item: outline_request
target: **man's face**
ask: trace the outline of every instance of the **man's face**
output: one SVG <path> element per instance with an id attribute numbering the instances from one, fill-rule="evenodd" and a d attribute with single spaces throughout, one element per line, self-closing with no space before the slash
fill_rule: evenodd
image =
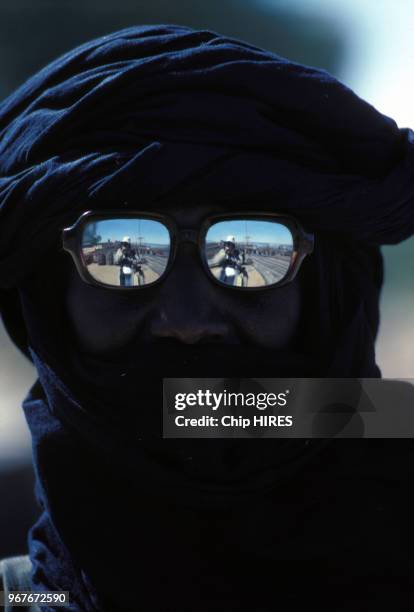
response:
<path id="1" fill-rule="evenodd" d="M 253 292 L 239 292 L 219 286 L 209 279 L 204 271 L 197 248 L 194 244 L 183 243 L 179 247 L 173 267 L 167 277 L 158 285 L 126 294 L 88 285 L 81 280 L 72 262 L 68 259 L 69 276 L 65 301 L 68 317 L 73 328 L 78 346 L 85 352 L 94 356 L 107 357 L 135 340 L 140 344 L 151 344 L 166 340 L 179 342 L 181 346 L 217 343 L 278 350 L 288 348 L 297 330 L 301 313 L 300 285 L 298 279 L 280 288 Z M 156 212 L 164 212 L 174 219 L 179 228 L 199 228 L 202 220 L 209 214 L 224 212 L 221 208 L 199 206 L 190 209 L 172 208 Z"/>

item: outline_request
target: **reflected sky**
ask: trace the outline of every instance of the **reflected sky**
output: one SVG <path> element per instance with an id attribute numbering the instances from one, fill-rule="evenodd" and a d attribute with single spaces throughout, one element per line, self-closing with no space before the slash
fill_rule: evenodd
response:
<path id="1" fill-rule="evenodd" d="M 291 246 L 293 241 L 291 233 L 289 229 L 279 223 L 264 221 L 255 221 L 234 220 L 230 221 L 225 221 L 217 223 L 210 228 L 205 239 L 209 242 L 219 242 L 226 239 L 229 235 L 234 236 L 237 242 L 241 242 L 264 243 Z"/>
<path id="2" fill-rule="evenodd" d="M 112 220 L 106 220 L 86 225 L 83 238 L 86 244 L 90 241 L 90 237 L 94 234 L 101 237 L 100 242 L 113 241 L 121 241 L 126 235 L 130 238 L 132 243 L 141 241 L 146 243 L 164 245 L 168 245 L 170 241 L 169 238 L 169 233 L 166 227 L 157 221 L 146 219 L 137 220 L 135 219 L 114 219 Z"/>
<path id="3" fill-rule="evenodd" d="M 84 246 L 100 242 L 115 241 L 121 241 L 125 236 L 129 237 L 132 243 L 144 242 L 150 244 L 168 245 L 170 241 L 168 229 L 157 221 L 146 219 L 137 220 L 133 219 L 114 219 L 90 223 L 85 226 L 83 237 Z M 219 242 L 226 239 L 230 235 L 235 236 L 237 242 L 243 242 L 248 241 L 252 242 L 291 246 L 293 242 L 292 235 L 289 229 L 280 223 L 265 221 L 232 220 L 217 223 L 210 228 L 207 234 L 207 241 L 212 242 Z"/>

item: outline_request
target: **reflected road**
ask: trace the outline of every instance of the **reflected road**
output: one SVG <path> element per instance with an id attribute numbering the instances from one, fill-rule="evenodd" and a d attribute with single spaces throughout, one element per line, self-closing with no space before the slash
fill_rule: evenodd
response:
<path id="1" fill-rule="evenodd" d="M 144 260 L 145 259 L 147 266 L 151 269 L 159 276 L 164 272 L 169 258 L 165 257 L 156 255 L 143 255 Z"/>
<path id="2" fill-rule="evenodd" d="M 261 275 L 264 279 L 266 284 L 271 284 L 279 280 L 284 277 L 289 267 L 290 257 L 276 256 L 269 257 L 257 255 L 248 255 L 247 259 L 252 261 L 255 268 Z"/>

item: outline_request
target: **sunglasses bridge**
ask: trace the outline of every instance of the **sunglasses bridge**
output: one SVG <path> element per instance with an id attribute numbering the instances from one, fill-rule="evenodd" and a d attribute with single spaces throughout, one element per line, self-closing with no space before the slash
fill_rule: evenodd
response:
<path id="1" fill-rule="evenodd" d="M 179 242 L 183 242 L 192 243 L 197 245 L 198 243 L 198 236 L 199 234 L 197 230 L 189 229 L 182 229 L 178 231 L 179 241 Z"/>

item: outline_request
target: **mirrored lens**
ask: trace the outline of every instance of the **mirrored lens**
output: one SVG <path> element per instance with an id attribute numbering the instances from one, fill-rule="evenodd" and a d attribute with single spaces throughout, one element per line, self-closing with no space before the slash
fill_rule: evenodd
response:
<path id="1" fill-rule="evenodd" d="M 284 225 L 276 221 L 246 220 L 241 219 L 217 222 L 209 228 L 206 236 L 205 253 L 209 268 L 214 277 L 226 285 L 251 288 L 264 287 L 277 283 L 284 279 L 289 269 L 292 260 L 294 243 L 291 231 Z"/>
<path id="2" fill-rule="evenodd" d="M 114 218 L 89 223 L 85 225 L 82 237 L 82 254 L 83 260 L 91 276 L 98 282 L 107 286 L 120 287 L 129 287 L 150 285 L 159 279 L 166 270 L 170 253 L 170 237 L 168 229 L 158 221 L 141 218 Z"/>

